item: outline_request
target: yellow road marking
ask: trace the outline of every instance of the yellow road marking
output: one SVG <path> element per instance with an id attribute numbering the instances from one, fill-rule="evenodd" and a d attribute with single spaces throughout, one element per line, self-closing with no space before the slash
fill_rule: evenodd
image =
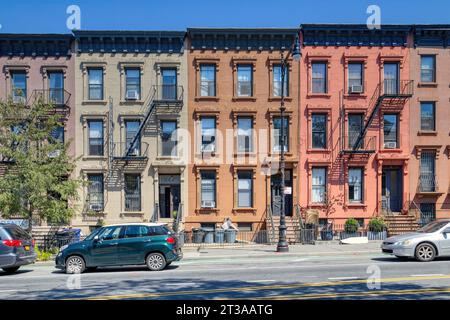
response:
<path id="1" fill-rule="evenodd" d="M 320 282 L 314 283 L 303 283 L 280 285 L 266 285 L 230 288 L 205 289 L 201 290 L 190 290 L 155 293 L 146 293 L 126 294 L 118 295 L 98 296 L 88 297 L 82 299 L 93 300 L 126 299 L 135 298 L 150 298 L 174 296 L 216 293 L 229 292 L 243 292 L 264 290 L 291 289 L 309 287 L 335 286 L 344 285 L 367 283 L 368 279 L 358 279 L 354 280 Z M 386 283 L 410 281 L 418 281 L 442 279 L 450 279 L 450 275 L 445 275 L 441 276 L 435 276 L 405 277 L 390 278 L 380 279 L 380 283 Z"/>

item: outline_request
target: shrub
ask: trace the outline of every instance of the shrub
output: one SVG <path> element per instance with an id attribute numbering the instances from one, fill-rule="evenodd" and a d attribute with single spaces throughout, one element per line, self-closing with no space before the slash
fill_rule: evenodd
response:
<path id="1" fill-rule="evenodd" d="M 37 260 L 40 261 L 46 261 L 50 260 L 50 259 L 53 254 L 51 251 L 47 251 L 41 250 L 37 247 L 35 247 L 35 250 L 37 254 Z"/>
<path id="2" fill-rule="evenodd" d="M 386 229 L 386 225 L 383 219 L 381 218 L 374 218 L 369 221 L 369 230 L 373 232 L 381 232 L 385 230 Z"/>
<path id="3" fill-rule="evenodd" d="M 358 231 L 359 225 L 359 224 L 356 219 L 352 218 L 350 218 L 345 222 L 345 226 L 344 226 L 346 234 L 347 233 L 355 233 Z"/>

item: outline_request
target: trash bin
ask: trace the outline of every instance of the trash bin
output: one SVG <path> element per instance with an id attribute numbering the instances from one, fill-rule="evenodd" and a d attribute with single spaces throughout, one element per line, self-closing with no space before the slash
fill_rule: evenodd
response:
<path id="1" fill-rule="evenodd" d="M 192 229 L 193 237 L 193 243 L 202 243 L 203 237 L 203 232 L 198 228 L 194 228 Z"/>
<path id="2" fill-rule="evenodd" d="M 215 229 L 213 228 L 201 228 L 201 231 L 205 234 L 203 243 L 214 243 L 214 233 Z"/>
<path id="3" fill-rule="evenodd" d="M 232 229 L 227 229 L 229 230 L 225 230 L 225 241 L 228 243 L 235 243 L 236 241 L 236 230 Z"/>
<path id="4" fill-rule="evenodd" d="M 221 229 L 216 229 L 215 232 L 215 243 L 224 243 L 224 234 L 225 230 Z"/>

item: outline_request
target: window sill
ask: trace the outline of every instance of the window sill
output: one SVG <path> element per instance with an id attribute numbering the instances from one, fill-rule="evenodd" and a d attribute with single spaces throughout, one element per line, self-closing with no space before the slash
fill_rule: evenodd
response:
<path id="1" fill-rule="evenodd" d="M 438 132 L 436 131 L 429 131 L 419 130 L 417 134 L 419 136 L 437 136 L 438 134 Z"/>
<path id="2" fill-rule="evenodd" d="M 146 213 L 142 211 L 124 211 L 119 214 L 122 216 L 142 216 Z"/>
<path id="3" fill-rule="evenodd" d="M 254 101 L 252 102 L 256 101 L 256 97 L 244 97 L 234 96 L 232 99 L 232 101 Z"/>
<path id="4" fill-rule="evenodd" d="M 419 82 L 418 85 L 419 89 L 421 87 L 433 88 L 437 88 L 438 87 L 438 83 L 434 82 Z"/>
<path id="5" fill-rule="evenodd" d="M 97 160 L 101 161 L 105 161 L 109 158 L 105 156 L 93 156 L 89 155 L 87 156 L 83 156 L 82 160 L 90 160 L 94 161 Z"/>
<path id="6" fill-rule="evenodd" d="M 308 206 L 310 208 L 324 208 L 327 206 L 323 203 L 309 203 Z"/>
<path id="7" fill-rule="evenodd" d="M 158 161 L 176 161 L 181 159 L 177 156 L 157 156 L 156 159 Z"/>
<path id="8" fill-rule="evenodd" d="M 105 105 L 109 102 L 106 100 L 83 100 L 82 103 L 82 105 Z"/>
<path id="9" fill-rule="evenodd" d="M 144 103 L 144 101 L 142 100 L 122 100 L 118 103 L 121 105 L 143 105 Z"/>
<path id="10" fill-rule="evenodd" d="M 270 96 L 268 99 L 268 101 L 281 101 L 281 97 L 275 96 Z M 290 96 L 286 96 L 288 97 L 284 97 L 284 100 L 289 102 L 293 100 L 294 99 Z"/>
<path id="11" fill-rule="evenodd" d="M 195 208 L 195 213 L 198 214 L 211 214 L 213 213 L 217 215 L 221 211 L 217 208 L 197 208 L 196 210 Z"/>
<path id="12" fill-rule="evenodd" d="M 307 98 L 331 98 L 331 94 L 327 93 L 308 93 L 307 96 Z"/>
<path id="13" fill-rule="evenodd" d="M 348 208 L 366 208 L 367 206 L 367 204 L 362 203 L 350 202 L 348 204 L 347 202 L 344 206 Z"/>
<path id="14" fill-rule="evenodd" d="M 344 98 L 359 98 L 363 99 L 367 98 L 367 94 L 364 92 L 362 93 L 350 93 L 344 94 Z"/>
<path id="15" fill-rule="evenodd" d="M 308 148 L 307 151 L 307 153 L 331 153 L 331 149 L 318 149 Z"/>
<path id="16" fill-rule="evenodd" d="M 238 152 L 233 154 L 233 157 L 236 158 L 253 158 L 257 156 L 257 154 L 256 152 L 252 152 L 248 151 L 250 152 Z"/>
<path id="17" fill-rule="evenodd" d="M 271 152 L 271 153 L 267 155 L 269 156 L 277 156 L 277 157 L 281 156 L 281 153 L 279 152 Z M 285 157 L 292 157 L 293 155 L 293 153 L 289 151 L 288 151 L 284 153 Z"/>
<path id="18" fill-rule="evenodd" d="M 216 96 L 197 96 L 193 99 L 196 101 L 217 101 L 215 102 L 219 101 L 219 98 Z"/>
<path id="19" fill-rule="evenodd" d="M 399 148 L 395 148 L 389 149 L 383 148 L 378 151 L 381 153 L 402 153 L 403 151 L 403 150 Z"/>
<path id="20" fill-rule="evenodd" d="M 209 159 L 210 158 L 218 158 L 221 156 L 218 153 L 214 152 L 199 152 L 201 153 L 196 153 L 195 157 L 198 158 L 204 159 L 205 158 Z"/>
<path id="21" fill-rule="evenodd" d="M 252 207 L 245 208 L 241 208 L 238 207 L 234 208 L 233 207 L 232 211 L 234 214 L 241 213 L 250 213 L 254 215 L 256 215 L 257 209 Z"/>

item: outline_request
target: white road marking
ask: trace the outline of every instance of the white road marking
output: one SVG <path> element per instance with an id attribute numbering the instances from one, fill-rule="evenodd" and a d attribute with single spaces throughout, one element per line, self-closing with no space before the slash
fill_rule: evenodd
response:
<path id="1" fill-rule="evenodd" d="M 332 277 L 328 278 L 328 280 L 356 280 L 360 278 L 357 277 Z"/>
<path id="2" fill-rule="evenodd" d="M 261 280 L 247 280 L 246 282 L 254 283 L 265 282 L 276 282 L 276 280 L 263 279 Z"/>
<path id="3" fill-rule="evenodd" d="M 185 283 L 179 282 L 181 283 L 168 283 L 164 285 L 169 286 L 182 286 L 180 285 L 186 286 L 190 286 L 197 285 L 197 283 L 189 282 L 183 282 Z"/>
<path id="4" fill-rule="evenodd" d="M 437 276 L 444 276 L 444 274 L 417 274 L 415 275 L 409 275 L 412 277 L 422 277 Z"/>
<path id="5" fill-rule="evenodd" d="M 299 258 L 301 259 L 296 259 L 292 261 L 294 262 L 299 262 L 309 260 L 308 258 Z"/>

